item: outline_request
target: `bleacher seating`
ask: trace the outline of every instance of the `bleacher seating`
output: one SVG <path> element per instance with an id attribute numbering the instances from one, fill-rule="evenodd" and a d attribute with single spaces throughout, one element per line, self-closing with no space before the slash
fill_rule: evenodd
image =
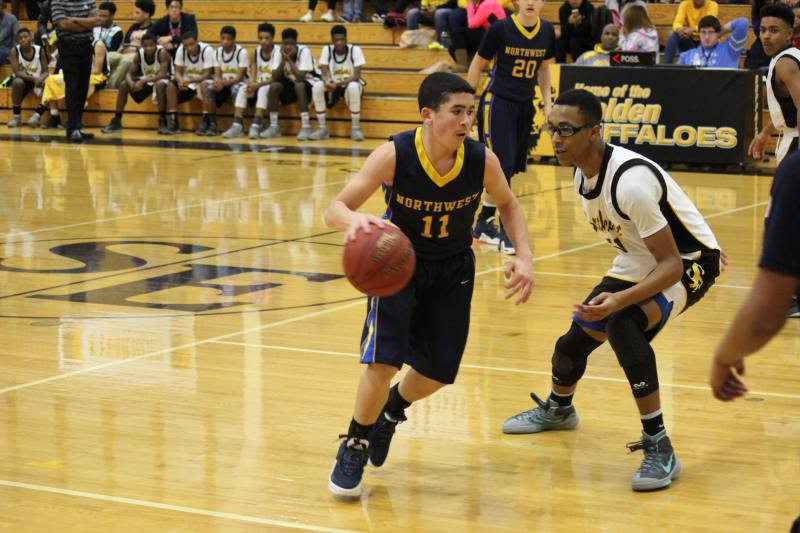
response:
<path id="1" fill-rule="evenodd" d="M 423 76 L 417 71 L 439 61 L 450 61 L 447 52 L 422 49 L 400 49 L 394 45 L 399 34 L 374 23 L 347 25 L 349 42 L 362 45 L 367 61 L 364 77 L 367 83 L 362 112 L 362 128 L 367 137 L 385 137 L 389 134 L 409 127 L 418 121 L 416 91 Z M 297 21 L 307 10 L 306 0 L 186 0 L 185 10 L 197 15 L 201 39 L 216 46 L 220 28 L 229 23 L 238 29 L 238 42 L 251 49 L 256 42 L 256 26 L 265 19 L 275 24 L 278 33 L 287 26 L 299 30 L 299 43 L 310 45 L 315 57 L 319 57 L 321 46 L 329 42 L 331 24 L 320 22 L 304 23 Z M 113 113 L 117 91 L 105 89 L 90 99 L 85 119 L 86 126 L 102 126 L 108 123 Z M 148 100 L 138 105 L 129 100 L 124 121 L 126 127 L 156 128 L 156 106 Z M 657 25 L 662 46 L 666 41 L 678 4 L 656 4 L 648 5 L 651 20 Z M 341 104 L 329 114 L 329 127 L 334 135 L 349 134 L 349 115 Z M 183 130 L 193 127 L 201 110 L 199 101 L 181 105 Z M 741 16 L 749 17 L 750 7 L 746 5 L 720 5 L 720 18 L 723 23 Z M 116 22 L 125 29 L 132 23 L 133 1 L 118 0 Z M 5 123 L 10 115 L 11 98 L 9 89 L 0 89 L 0 122 Z M 560 2 L 549 1 L 542 12 L 545 19 L 555 21 Z M 222 126 L 227 126 L 232 109 L 228 104 L 220 110 Z M 299 120 L 281 120 L 285 130 L 291 132 L 299 126 Z M 298 117 L 297 109 L 282 108 L 282 117 Z M 24 103 L 24 109 L 33 109 L 37 102 L 30 94 Z M 315 14 L 316 20 L 326 11 L 326 3 L 320 1 Z M 157 2 L 156 18 L 164 16 L 163 2 Z M 0 80 L 11 72 L 7 66 L 0 68 Z M 22 21 L 23 26 L 34 29 L 34 21 Z M 370 6 L 365 6 L 367 19 L 371 15 Z"/>

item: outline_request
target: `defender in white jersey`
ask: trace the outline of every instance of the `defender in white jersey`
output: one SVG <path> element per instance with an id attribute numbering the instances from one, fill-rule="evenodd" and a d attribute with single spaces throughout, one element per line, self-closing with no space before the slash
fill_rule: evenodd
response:
<path id="1" fill-rule="evenodd" d="M 141 40 L 141 46 L 136 52 L 132 65 L 118 91 L 115 114 L 110 123 L 101 130 L 105 135 L 122 131 L 122 118 L 129 94 L 136 103 L 140 103 L 151 97 L 154 102 L 158 101 L 159 111 L 158 133 L 163 135 L 167 133 L 166 110 L 166 100 L 163 96 L 166 90 L 172 70 L 172 61 L 168 52 L 158 44 L 154 34 L 146 33 Z M 157 92 L 162 93 L 162 98 L 157 99 Z"/>
<path id="2" fill-rule="evenodd" d="M 644 450 L 644 460 L 632 479 L 632 488 L 637 491 L 650 491 L 668 486 L 682 471 L 663 424 L 655 355 L 649 343 L 666 323 L 702 298 L 719 275 L 722 255 L 714 235 L 694 205 L 670 176 L 653 162 L 629 150 L 603 143 L 600 122 L 603 113 L 600 101 L 587 90 L 569 90 L 558 96 L 545 128 L 551 135 L 556 156 L 560 163 L 575 165 L 576 192 L 584 213 L 595 232 L 617 249 L 618 254 L 607 274 L 581 305 L 576 305 L 570 330 L 556 342 L 552 362 L 552 393 L 545 402 L 532 395 L 538 405 L 507 420 L 502 428 L 505 433 L 535 433 L 548 430 L 572 429 L 577 426 L 578 418 L 572 400 L 578 382 L 585 370 L 589 354 L 608 339 L 627 378 L 639 410 L 643 429 L 641 440 L 628 445 L 631 451 Z"/>
<path id="3" fill-rule="evenodd" d="M 14 75 L 14 79 L 12 83 L 12 98 L 13 114 L 11 119 L 8 123 L 9 128 L 19 127 L 21 123 L 21 106 L 26 95 L 32 90 L 37 97 L 41 97 L 44 84 L 49 72 L 45 55 L 41 47 L 32 43 L 32 37 L 30 31 L 24 27 L 17 31 L 17 44 L 11 51 L 9 59 Z M 36 111 L 27 122 L 28 126 L 37 127 L 42 114 L 47 108 L 40 103 Z"/>
<path id="4" fill-rule="evenodd" d="M 278 114 L 279 104 L 287 105 L 296 102 L 300 110 L 301 127 L 297 136 L 297 140 L 309 140 L 311 133 L 310 120 L 308 110 L 308 106 L 311 95 L 311 88 L 314 82 L 319 78 L 312 53 L 306 46 L 297 44 L 298 32 L 292 28 L 282 30 L 281 63 L 273 70 L 268 97 L 268 107 L 270 114 L 270 126 L 260 134 L 261 138 L 270 138 L 282 135 L 278 121 Z"/>
<path id="5" fill-rule="evenodd" d="M 216 111 L 227 101 L 233 101 L 246 80 L 247 71 L 249 64 L 248 54 L 246 50 L 236 43 L 236 29 L 232 26 L 223 26 L 220 33 L 220 46 L 215 52 L 215 58 L 214 77 L 204 85 L 204 111 L 200 127 L 196 130 L 196 134 L 202 136 L 214 136 L 219 135 L 216 119 Z"/>
<path id="6" fill-rule="evenodd" d="M 760 12 L 761 18 L 760 36 L 764 51 L 771 58 L 766 83 L 769 118 L 762 129 L 750 144 L 748 153 L 759 160 L 763 156 L 765 147 L 771 135 L 777 131 L 781 134 L 776 151 L 777 163 L 780 163 L 787 153 L 798 148 L 798 109 L 800 109 L 800 51 L 793 46 L 794 18 L 792 10 L 784 4 L 772 4 L 764 7 Z"/>
<path id="7" fill-rule="evenodd" d="M 326 125 L 326 109 L 334 107 L 343 96 L 351 114 L 351 139 L 358 141 L 364 141 L 364 136 L 360 129 L 360 115 L 361 97 L 365 83 L 361 76 L 361 69 L 366 62 L 361 47 L 347 43 L 347 29 L 341 25 L 336 25 L 331 30 L 332 44 L 323 47 L 319 63 L 322 79 L 315 81 L 312 87 L 312 94 L 319 128 L 310 135 L 311 140 L 327 139 L 329 135 Z"/>
<path id="8" fill-rule="evenodd" d="M 247 107 L 255 107 L 253 122 L 248 133 L 249 138 L 256 140 L 261 132 L 261 126 L 264 114 L 267 108 L 268 93 L 273 71 L 281 62 L 280 48 L 273 43 L 275 27 L 266 21 L 258 26 L 258 36 L 259 44 L 256 48 L 250 60 L 248 79 L 242 90 L 237 91 L 233 123 L 230 128 L 223 133 L 223 137 L 228 138 L 242 137 L 244 133 L 243 120 L 244 113 Z"/>
<path id="9" fill-rule="evenodd" d="M 177 108 L 178 104 L 188 102 L 195 98 L 203 101 L 204 112 L 207 112 L 207 105 L 203 98 L 201 89 L 205 81 L 213 77 L 215 63 L 213 50 L 208 44 L 198 41 L 196 33 L 186 32 L 181 37 L 181 43 L 176 52 L 174 61 L 175 69 L 173 82 L 168 85 L 165 96 L 167 100 L 167 111 L 169 115 L 169 121 L 167 129 L 167 134 L 175 134 L 180 133 Z"/>

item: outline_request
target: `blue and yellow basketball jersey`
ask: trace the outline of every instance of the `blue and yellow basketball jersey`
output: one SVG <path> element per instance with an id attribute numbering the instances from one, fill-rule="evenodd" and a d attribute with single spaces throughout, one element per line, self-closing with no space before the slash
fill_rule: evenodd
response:
<path id="1" fill-rule="evenodd" d="M 453 256 L 470 248 L 472 241 L 471 229 L 483 188 L 485 161 L 485 148 L 483 144 L 468 138 L 458 150 L 453 168 L 444 176 L 440 175 L 426 154 L 422 142 L 422 127 L 393 136 L 396 154 L 396 167 L 392 187 L 384 187 L 387 205 L 386 217 L 401 229 L 410 240 L 419 259 L 428 260 L 439 260 Z"/>
<path id="2" fill-rule="evenodd" d="M 485 92 L 491 92 L 506 99 L 520 101 L 533 101 L 536 80 L 539 66 L 544 60 L 554 57 L 556 37 L 553 27 L 550 23 L 540 18 L 535 26 L 529 30 L 522 26 L 515 14 L 492 25 L 487 31 L 481 43 L 478 53 L 482 58 L 493 61 Z"/>

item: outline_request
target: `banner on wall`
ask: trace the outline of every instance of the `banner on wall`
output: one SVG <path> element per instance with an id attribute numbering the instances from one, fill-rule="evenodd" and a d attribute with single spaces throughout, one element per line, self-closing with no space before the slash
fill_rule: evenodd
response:
<path id="1" fill-rule="evenodd" d="M 555 92 L 576 88 L 586 89 L 599 97 L 603 105 L 603 136 L 606 141 L 632 149 L 656 161 L 667 162 L 722 164 L 745 163 L 747 146 L 754 137 L 758 109 L 758 78 L 753 71 L 724 69 L 593 67 L 563 65 L 558 68 L 550 68 Z M 548 135 L 542 131 L 543 117 L 541 99 L 537 87 L 536 116 L 534 122 L 531 155 L 554 156 Z"/>

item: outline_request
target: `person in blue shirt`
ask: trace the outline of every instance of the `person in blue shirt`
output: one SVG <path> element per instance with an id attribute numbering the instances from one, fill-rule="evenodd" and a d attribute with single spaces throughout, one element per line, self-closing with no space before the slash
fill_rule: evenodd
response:
<path id="1" fill-rule="evenodd" d="M 717 18 L 713 16 L 706 16 L 699 21 L 700 46 L 681 53 L 678 61 L 678 65 L 693 65 L 699 67 L 724 68 L 738 68 L 740 56 L 745 46 L 749 24 L 746 18 L 738 18 L 722 26 Z M 728 33 L 732 34 L 726 41 L 720 41 L 721 37 Z"/>

